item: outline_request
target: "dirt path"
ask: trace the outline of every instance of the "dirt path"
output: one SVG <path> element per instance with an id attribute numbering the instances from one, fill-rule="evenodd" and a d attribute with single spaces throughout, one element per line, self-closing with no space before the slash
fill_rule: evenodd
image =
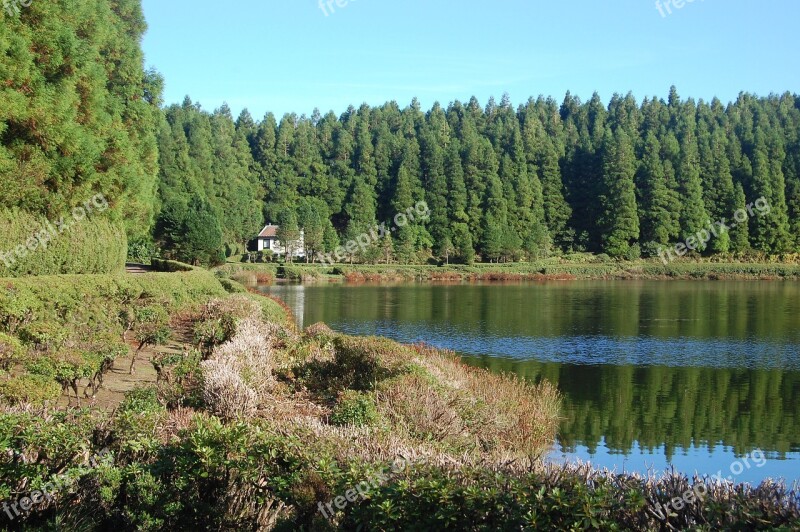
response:
<path id="1" fill-rule="evenodd" d="M 129 340 L 129 354 L 116 360 L 111 370 L 106 373 L 102 387 L 93 399 L 87 399 L 83 395 L 87 382 L 82 380 L 79 390 L 81 398 L 81 406 L 89 406 L 100 409 L 110 411 L 117 407 L 124 398 L 125 393 L 138 388 L 153 385 L 157 382 L 157 372 L 152 363 L 153 357 L 161 353 L 182 353 L 185 347 L 190 347 L 190 338 L 187 331 L 182 328 L 176 328 L 174 332 L 177 339 L 161 346 L 143 348 L 138 354 L 134 365 L 135 373 L 129 374 L 131 360 L 138 346 L 137 342 Z M 58 402 L 58 406 L 76 405 L 74 396 L 69 403 L 65 395 Z"/>

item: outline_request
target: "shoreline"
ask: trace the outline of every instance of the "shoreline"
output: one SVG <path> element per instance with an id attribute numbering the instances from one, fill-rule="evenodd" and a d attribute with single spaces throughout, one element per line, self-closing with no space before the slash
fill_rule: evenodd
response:
<path id="1" fill-rule="evenodd" d="M 228 263 L 213 270 L 219 275 L 231 278 L 247 284 L 271 284 L 277 281 L 290 281 L 306 283 L 338 283 L 353 284 L 399 282 L 439 283 L 583 281 L 588 280 L 603 281 L 646 280 L 661 281 L 684 280 L 702 280 L 706 281 L 729 280 L 768 281 L 800 280 L 800 264 L 790 263 L 738 262 L 675 262 L 665 265 L 658 261 L 638 261 L 628 262 L 606 261 L 583 262 L 550 259 L 533 263 L 519 263 L 439 266 L 431 265 L 342 265 L 325 266 L 316 264 L 241 263 Z"/>

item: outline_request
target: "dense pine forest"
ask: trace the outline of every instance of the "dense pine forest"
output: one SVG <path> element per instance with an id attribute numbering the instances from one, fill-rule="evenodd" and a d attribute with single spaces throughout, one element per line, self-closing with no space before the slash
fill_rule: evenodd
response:
<path id="1" fill-rule="evenodd" d="M 265 222 L 278 223 L 290 233 L 304 229 L 306 254 L 314 259 L 424 201 L 432 212 L 359 251 L 353 260 L 365 262 L 504 262 L 534 259 L 562 252 L 584 251 L 631 259 L 656 255 L 660 247 L 680 242 L 760 198 L 769 205 L 769 215 L 752 217 L 697 249 L 703 255 L 787 254 L 800 248 L 800 97 L 790 93 L 760 97 L 743 92 L 734 103 L 682 99 L 673 86 L 666 99 L 614 95 L 607 104 L 596 93 L 586 102 L 568 93 L 562 102 L 542 96 L 515 107 L 507 96 L 482 106 L 476 99 L 423 110 L 416 99 L 403 109 L 396 102 L 348 109 L 343 114 L 267 115 L 257 122 L 246 109 L 235 120 L 226 104 L 210 113 L 187 97 L 182 104 L 163 107 L 161 75 L 144 69 L 139 42 L 146 27 L 138 0 L 82 2 L 64 19 L 57 4 L 36 2 L 0 26 L 2 115 L 0 126 L 0 219 L 10 230 L 10 242 L 25 242 L 41 215 L 51 221 L 100 192 L 109 203 L 108 215 L 81 226 L 85 243 L 102 238 L 119 247 L 124 231 L 133 257 L 156 253 L 194 263 L 213 264 L 243 253 Z M 14 255 L 12 272 L 37 272 L 37 266 Z M 80 269 L 52 259 L 46 269 Z"/>
<path id="2" fill-rule="evenodd" d="M 154 237 L 168 249 L 176 248 L 185 234 L 196 229 L 215 239 L 214 249 L 225 246 L 229 255 L 240 253 L 265 214 L 266 220 L 304 227 L 309 254 L 333 251 L 339 239 L 350 240 L 423 200 L 430 206 L 431 217 L 402 228 L 389 244 L 397 262 L 416 262 L 431 259 L 516 261 L 560 251 L 582 250 L 629 258 L 655 254 L 659 247 L 687 238 L 716 221 L 731 221 L 735 211 L 761 197 L 771 206 L 769 216 L 755 216 L 711 241 L 704 253 L 744 253 L 752 250 L 774 254 L 795 251 L 800 242 L 800 98 L 791 94 L 761 98 L 744 93 L 734 102 L 682 100 L 673 86 L 666 101 L 655 98 L 638 103 L 632 95 L 615 95 L 606 106 L 596 94 L 586 103 L 568 93 L 562 103 L 540 97 L 515 108 L 507 97 L 482 107 L 476 99 L 423 111 L 416 100 L 402 110 L 394 101 L 378 107 L 349 108 L 344 114 L 286 115 L 279 121 L 270 113 L 257 123 L 245 109 L 235 121 L 226 105 L 210 114 L 188 100 L 166 108 L 166 122 L 159 135 L 162 206 Z M 385 244 L 381 241 L 358 257 L 367 262 L 385 259 Z M 195 221 L 218 219 L 213 234 Z"/>

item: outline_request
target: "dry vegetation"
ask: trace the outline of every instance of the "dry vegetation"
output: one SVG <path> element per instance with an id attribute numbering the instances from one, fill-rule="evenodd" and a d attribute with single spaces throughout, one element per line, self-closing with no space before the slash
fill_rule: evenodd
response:
<path id="1" fill-rule="evenodd" d="M 312 325 L 301 337 L 288 327 L 262 321 L 255 307 L 248 309 L 246 300 L 235 297 L 223 302 L 211 302 L 204 313 L 204 322 L 219 322 L 221 315 L 238 315 L 235 331 L 213 349 L 209 358 L 202 363 L 204 404 L 212 412 L 227 420 L 259 415 L 277 422 L 282 430 L 295 433 L 311 432 L 324 447 L 337 450 L 339 459 L 390 460 L 400 455 L 422 457 L 430 463 L 522 462 L 536 460 L 551 443 L 556 428 L 559 399 L 556 390 L 546 383 L 535 387 L 512 376 L 496 375 L 463 364 L 455 355 L 423 346 L 403 346 L 388 340 L 376 338 L 353 338 L 337 335 L 323 324 Z"/>

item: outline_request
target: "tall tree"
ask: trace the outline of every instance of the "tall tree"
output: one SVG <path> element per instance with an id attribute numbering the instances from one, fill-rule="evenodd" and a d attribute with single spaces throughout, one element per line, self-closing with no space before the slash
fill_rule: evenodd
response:
<path id="1" fill-rule="evenodd" d="M 639 195 L 639 209 L 641 225 L 641 239 L 643 243 L 649 243 L 653 249 L 648 249 L 652 254 L 658 247 L 668 245 L 673 238 L 677 238 L 680 232 L 680 227 L 677 209 L 679 200 L 676 193 L 668 187 L 663 164 L 660 156 L 661 146 L 655 134 L 651 131 L 647 136 L 645 144 L 643 157 L 637 175 L 637 179 Z"/>
<path id="2" fill-rule="evenodd" d="M 602 210 L 600 223 L 603 246 L 609 255 L 618 257 L 628 254 L 631 245 L 639 238 L 640 230 L 636 201 L 634 180 L 635 170 L 635 157 L 631 141 L 624 130 L 618 129 L 615 134 L 607 127 L 603 145 L 603 193 L 599 199 Z"/>

